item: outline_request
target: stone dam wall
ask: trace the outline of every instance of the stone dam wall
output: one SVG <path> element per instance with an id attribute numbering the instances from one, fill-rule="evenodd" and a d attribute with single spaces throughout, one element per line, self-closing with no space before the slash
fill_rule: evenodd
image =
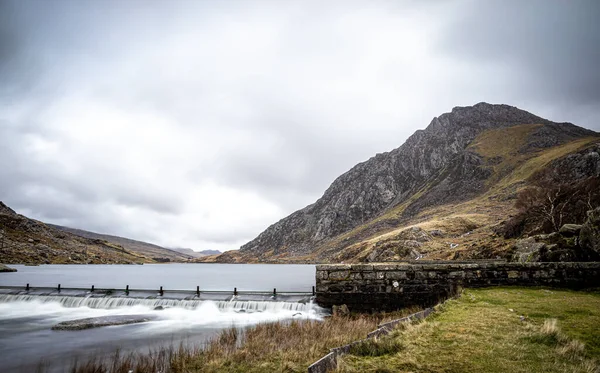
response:
<path id="1" fill-rule="evenodd" d="M 463 287 L 481 287 L 515 285 L 522 286 L 546 286 L 577 289 L 593 287 L 600 287 L 600 262 L 509 263 L 497 262 L 473 263 L 415 263 L 345 264 L 321 265 L 316 266 L 316 302 L 323 307 L 346 304 L 351 311 L 367 312 L 374 311 L 388 311 L 413 306 L 427 307 L 432 306 L 449 297 L 454 295 Z"/>

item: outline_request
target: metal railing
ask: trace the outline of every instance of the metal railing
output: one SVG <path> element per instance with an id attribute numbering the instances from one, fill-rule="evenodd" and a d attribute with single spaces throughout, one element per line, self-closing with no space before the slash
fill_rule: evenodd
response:
<path id="1" fill-rule="evenodd" d="M 24 286 L 0 286 L 0 289 L 31 292 L 29 291 L 47 291 L 61 293 L 62 291 L 95 293 L 109 295 L 117 292 L 121 292 L 128 296 L 131 293 L 155 293 L 163 297 L 167 293 L 180 295 L 185 294 L 194 295 L 198 297 L 202 294 L 221 294 L 225 295 L 230 294 L 234 296 L 243 295 L 269 295 L 276 297 L 279 295 L 297 295 L 316 296 L 315 286 L 312 286 L 312 292 L 292 291 L 282 291 L 278 292 L 276 288 L 270 291 L 238 290 L 236 286 L 233 290 L 201 290 L 200 286 L 196 286 L 196 290 L 166 289 L 161 286 L 157 289 L 130 289 L 129 284 L 122 288 L 98 288 L 94 285 L 85 288 L 79 287 L 62 287 L 60 283 L 56 287 L 40 286 L 33 287 L 28 283 Z"/>

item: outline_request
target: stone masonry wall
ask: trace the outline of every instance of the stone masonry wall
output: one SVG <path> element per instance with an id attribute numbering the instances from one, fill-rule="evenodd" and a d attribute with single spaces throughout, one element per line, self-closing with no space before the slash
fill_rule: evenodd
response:
<path id="1" fill-rule="evenodd" d="M 322 306 L 329 307 L 346 304 L 351 311 L 381 311 L 398 309 L 411 306 L 429 307 L 455 294 L 463 287 L 480 287 L 509 285 L 530 286 L 548 286 L 579 289 L 589 287 L 600 287 L 600 262 L 570 263 L 565 262 L 543 263 L 504 263 L 500 262 L 472 263 L 424 263 L 415 264 L 399 263 L 318 265 L 316 272 L 316 302 Z"/>

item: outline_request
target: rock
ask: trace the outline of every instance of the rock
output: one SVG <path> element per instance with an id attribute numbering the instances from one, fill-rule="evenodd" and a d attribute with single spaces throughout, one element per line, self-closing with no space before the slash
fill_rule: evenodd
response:
<path id="1" fill-rule="evenodd" d="M 53 326 L 51 330 L 66 330 L 71 331 L 82 330 L 100 327 L 109 326 L 124 325 L 136 323 L 141 323 L 151 321 L 158 317 L 154 315 L 114 315 L 112 316 L 107 316 L 87 318 L 62 322 Z"/>
<path id="2" fill-rule="evenodd" d="M 445 235 L 445 234 L 442 230 L 436 229 L 429 231 L 429 234 L 434 237 L 444 237 Z"/>
<path id="3" fill-rule="evenodd" d="M 0 272 L 17 272 L 17 270 L 13 268 L 11 268 L 2 264 L 0 264 Z"/>
<path id="4" fill-rule="evenodd" d="M 152 310 L 163 310 L 166 309 L 162 306 L 157 306 Z"/>
<path id="5" fill-rule="evenodd" d="M 578 236 L 581 230 L 582 226 L 583 225 L 573 224 L 565 224 L 560 228 L 559 232 L 562 236 L 567 237 L 569 237 Z"/>
<path id="6" fill-rule="evenodd" d="M 587 250 L 600 256 L 600 207 L 595 209 L 587 212 L 588 217 L 586 221 L 583 225 L 580 232 L 579 239 L 580 246 L 585 250 Z"/>
<path id="7" fill-rule="evenodd" d="M 528 238 L 519 240 L 515 243 L 513 248 L 514 250 L 512 258 L 512 261 L 521 262 L 536 262 L 540 261 L 541 254 L 540 251 L 546 247 L 545 243 L 541 242 L 537 242 L 533 236 Z"/>
<path id="8" fill-rule="evenodd" d="M 390 248 L 384 247 L 380 248 L 376 248 L 367 256 L 366 261 L 369 262 L 383 262 L 393 260 L 396 255 L 396 252 Z"/>
<path id="9" fill-rule="evenodd" d="M 17 215 L 15 211 L 10 208 L 1 201 L 0 202 L 0 214 L 15 216 Z"/>
<path id="10" fill-rule="evenodd" d="M 334 305 L 332 309 L 333 315 L 334 316 L 347 316 L 351 313 L 350 312 L 346 304 L 344 304 L 337 306 L 338 305 Z"/>

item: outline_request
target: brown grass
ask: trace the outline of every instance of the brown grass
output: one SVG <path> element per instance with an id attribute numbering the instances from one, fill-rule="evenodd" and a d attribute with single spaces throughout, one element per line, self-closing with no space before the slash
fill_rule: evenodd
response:
<path id="1" fill-rule="evenodd" d="M 369 315 L 353 315 L 345 317 L 330 317 L 323 321 L 294 321 L 287 323 L 274 323 L 262 324 L 245 329 L 226 329 L 206 344 L 203 349 L 185 346 L 161 348 L 149 354 L 132 353 L 124 355 L 118 351 L 108 359 L 93 358 L 88 361 L 75 363 L 69 373 L 143 373 L 228 372 L 306 372 L 308 366 L 328 353 L 330 349 L 358 340 L 363 339 L 381 323 L 402 317 L 415 311 L 413 308 L 392 313 Z M 378 344 L 380 353 L 401 347 L 395 343 L 389 344 Z"/>

